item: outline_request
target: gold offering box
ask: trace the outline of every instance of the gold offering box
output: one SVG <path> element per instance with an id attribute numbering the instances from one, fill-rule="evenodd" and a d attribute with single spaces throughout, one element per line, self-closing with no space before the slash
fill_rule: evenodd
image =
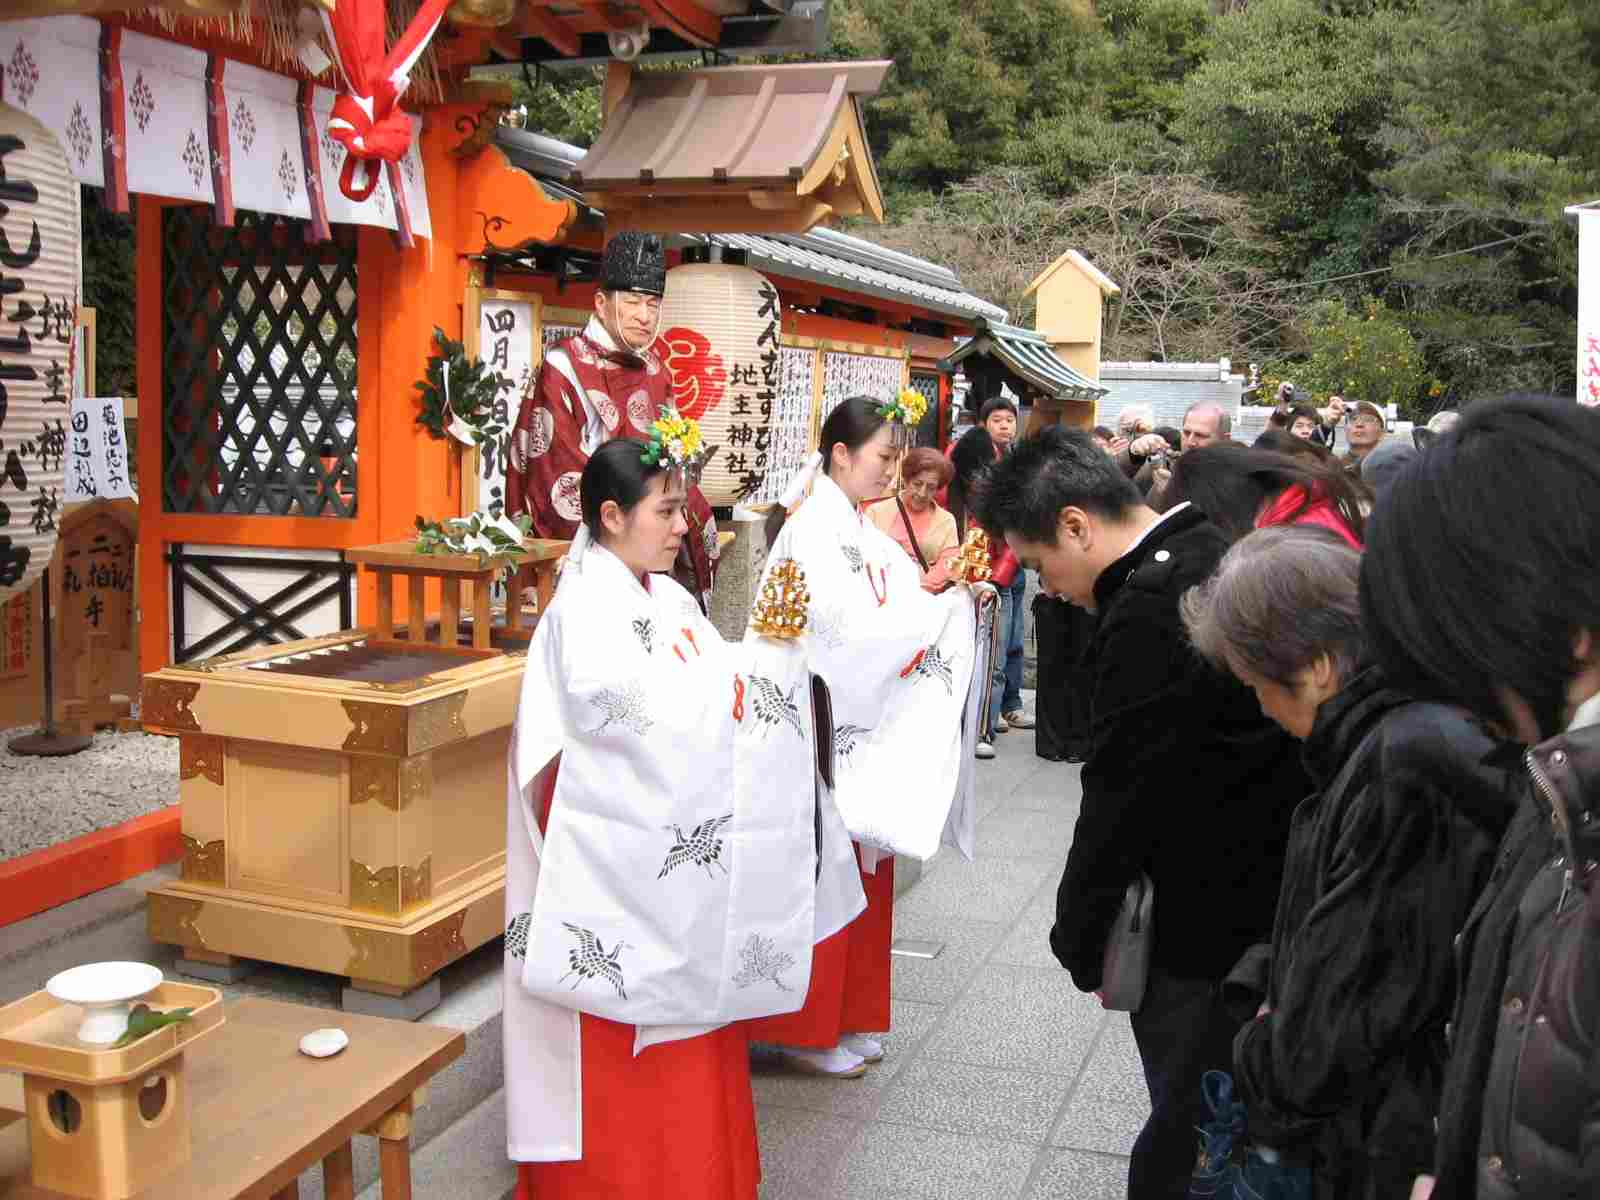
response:
<path id="1" fill-rule="evenodd" d="M 187 1006 L 195 1010 L 190 1021 L 165 1027 L 121 1049 L 84 1047 L 75 1036 L 84 1011 L 39 991 L 0 1009 L 0 1069 L 21 1072 L 31 1158 L 30 1178 L 34 1186 L 92 1200 L 119 1200 L 142 1191 L 191 1157 L 190 1108 L 183 1050 L 191 1043 L 220 1026 L 224 1019 L 220 993 L 213 988 L 165 981 L 141 1002 L 160 1012 Z"/>
<path id="2" fill-rule="evenodd" d="M 148 927 L 154 940 L 180 945 L 190 958 L 219 963 L 238 956 L 329 972 L 378 991 L 406 991 L 502 931 L 505 855 L 505 766 L 525 660 L 522 655 L 415 641 L 390 641 L 357 631 L 263 648 L 161 670 L 145 677 L 142 719 L 148 730 L 179 736 L 184 857 L 180 879 L 149 893 Z"/>

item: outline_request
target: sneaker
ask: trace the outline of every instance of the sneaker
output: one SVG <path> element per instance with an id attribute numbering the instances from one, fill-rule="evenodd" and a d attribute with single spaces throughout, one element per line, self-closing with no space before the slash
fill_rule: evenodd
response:
<path id="1" fill-rule="evenodd" d="M 980 741 L 977 745 L 975 753 L 975 758 L 982 760 L 991 760 L 996 757 L 996 753 L 993 744 L 987 741 Z"/>
<path id="2" fill-rule="evenodd" d="M 1036 725 L 1035 718 L 1019 708 L 1003 715 L 1003 719 L 1009 728 L 1018 729 L 1033 729 Z"/>
<path id="3" fill-rule="evenodd" d="M 1264 1147 L 1247 1147 L 1244 1163 L 1237 1168 L 1233 1193 L 1236 1200 L 1311 1200 L 1313 1189 L 1312 1173 L 1308 1166 L 1284 1161 L 1275 1153 Z"/>
<path id="4" fill-rule="evenodd" d="M 1204 1197 L 1233 1197 L 1239 1169 L 1234 1161 L 1235 1144 L 1244 1136 L 1246 1129 L 1245 1107 L 1233 1097 L 1233 1080 L 1226 1072 L 1212 1070 L 1205 1073 L 1202 1080 L 1202 1096 L 1213 1117 L 1199 1128 L 1199 1152 L 1191 1178 L 1189 1196 L 1194 1200 Z"/>
<path id="5" fill-rule="evenodd" d="M 782 1046 L 777 1047 L 781 1061 L 792 1070 L 801 1073 L 841 1079 L 859 1078 L 865 1074 L 866 1064 L 862 1057 L 840 1045 L 825 1050 Z"/>
<path id="6" fill-rule="evenodd" d="M 993 726 L 993 732 L 998 733 L 1008 732 L 1011 726 L 1003 716 L 995 719 Z"/>
<path id="7" fill-rule="evenodd" d="M 845 1034 L 840 1043 L 842 1047 L 859 1056 L 869 1065 L 881 1062 L 884 1056 L 882 1044 L 874 1039 L 861 1034 Z"/>

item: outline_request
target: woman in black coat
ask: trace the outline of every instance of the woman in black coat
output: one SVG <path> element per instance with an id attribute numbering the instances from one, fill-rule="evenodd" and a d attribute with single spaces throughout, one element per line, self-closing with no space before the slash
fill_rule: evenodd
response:
<path id="1" fill-rule="evenodd" d="M 1486 879 L 1509 810 L 1505 772 L 1480 765 L 1496 743 L 1460 709 L 1415 700 L 1390 686 L 1377 668 L 1362 668 L 1364 641 L 1358 601 L 1359 554 L 1326 530 L 1281 526 L 1255 532 L 1234 545 L 1208 583 L 1185 598 L 1185 619 L 1198 650 L 1255 690 L 1265 712 L 1305 743 L 1302 754 L 1317 791 L 1295 809 L 1261 1009 L 1234 1041 L 1235 1089 L 1247 1112 L 1250 1140 L 1311 1171 L 1316 1197 L 1403 1199 L 1434 1157 L 1433 1120 L 1446 1059 L 1445 1028 L 1453 997 L 1452 941 Z M 1263 1170 L 1253 1155 L 1242 1166 L 1248 1176 Z"/>
<path id="2" fill-rule="evenodd" d="M 1437 1179 L 1422 1181 L 1415 1195 L 1441 1200 L 1600 1197 L 1600 689 L 1600 430 L 1600 413 L 1574 404 L 1569 396 L 1477 404 L 1392 484 L 1372 524 L 1362 576 L 1362 599 L 1372 652 L 1392 677 L 1417 693 L 1457 702 L 1516 738 L 1504 761 L 1516 785 L 1517 808 L 1488 885 L 1461 931 L 1457 954 L 1461 984 L 1452 1022 L 1451 1054 L 1438 1115 Z"/>

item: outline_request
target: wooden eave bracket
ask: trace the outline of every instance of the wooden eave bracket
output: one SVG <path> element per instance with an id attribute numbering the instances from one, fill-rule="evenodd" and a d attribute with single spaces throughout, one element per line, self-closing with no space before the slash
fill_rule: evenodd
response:
<path id="1" fill-rule="evenodd" d="M 508 250 L 536 242 L 550 244 L 561 242 L 578 217 L 577 205 L 571 201 L 548 196 L 533 176 L 514 166 L 500 148 L 492 144 L 462 163 L 457 182 L 458 244 L 470 253 L 488 249 Z"/>
<path id="2" fill-rule="evenodd" d="M 827 138 L 795 189 L 799 196 L 817 195 L 818 199 L 827 201 L 842 215 L 858 215 L 867 212 L 880 224 L 884 221 L 883 200 L 870 150 L 865 138 L 858 105 L 854 97 L 847 97 L 835 117 Z"/>

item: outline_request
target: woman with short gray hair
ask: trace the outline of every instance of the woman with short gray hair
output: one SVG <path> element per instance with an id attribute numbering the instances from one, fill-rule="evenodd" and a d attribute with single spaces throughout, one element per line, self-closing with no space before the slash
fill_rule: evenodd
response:
<path id="1" fill-rule="evenodd" d="M 1318 791 L 1298 804 L 1292 827 L 1263 999 L 1258 1014 L 1235 1039 L 1235 1085 L 1255 1144 L 1240 1170 L 1256 1181 L 1287 1166 L 1310 1170 L 1316 1197 L 1373 1198 L 1409 1195 L 1413 1177 L 1430 1170 L 1434 1149 L 1433 1125 L 1447 1052 L 1443 1032 L 1453 998 L 1452 940 L 1488 876 L 1503 819 L 1503 773 L 1480 765 L 1494 744 L 1466 713 L 1443 704 L 1419 702 L 1389 687 L 1377 669 L 1366 665 L 1359 599 L 1360 554 L 1325 529 L 1287 526 L 1258 530 L 1233 545 L 1210 580 L 1184 597 L 1184 621 L 1199 653 L 1255 690 L 1267 714 L 1304 742 L 1304 760 Z"/>

